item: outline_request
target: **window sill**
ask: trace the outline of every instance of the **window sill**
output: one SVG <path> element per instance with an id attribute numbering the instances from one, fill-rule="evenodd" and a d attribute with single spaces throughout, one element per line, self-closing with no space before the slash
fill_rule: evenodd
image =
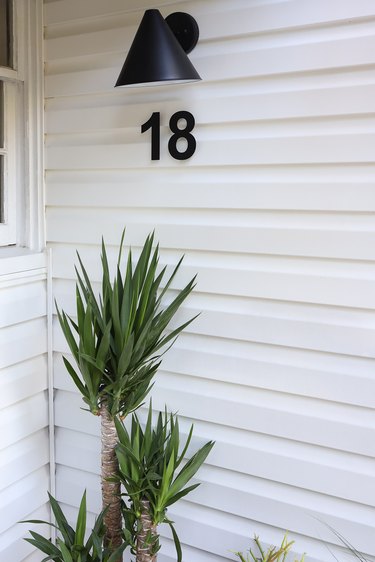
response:
<path id="1" fill-rule="evenodd" d="M 47 261 L 46 252 L 38 253 L 34 252 L 27 249 L 14 246 L 8 247 L 0 248 L 0 276 L 9 275 L 35 270 L 41 270 L 46 269 Z"/>

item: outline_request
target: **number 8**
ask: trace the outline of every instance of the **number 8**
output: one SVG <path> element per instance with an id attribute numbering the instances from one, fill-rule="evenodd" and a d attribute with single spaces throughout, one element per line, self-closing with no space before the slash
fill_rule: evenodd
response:
<path id="1" fill-rule="evenodd" d="M 195 153 L 196 147 L 196 139 L 191 133 L 195 125 L 195 120 L 193 115 L 187 111 L 180 111 L 173 114 L 169 122 L 169 127 L 173 134 L 169 140 L 168 147 L 169 152 L 172 157 L 178 160 L 185 160 L 190 158 Z M 180 138 L 186 139 L 187 143 L 187 146 L 185 150 L 181 152 L 177 149 L 177 143 Z M 185 120 L 186 124 L 185 128 L 181 129 L 177 126 L 180 120 Z"/>

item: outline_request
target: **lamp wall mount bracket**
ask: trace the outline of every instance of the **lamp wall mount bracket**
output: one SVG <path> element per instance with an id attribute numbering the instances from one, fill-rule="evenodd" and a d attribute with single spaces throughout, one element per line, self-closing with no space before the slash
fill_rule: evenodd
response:
<path id="1" fill-rule="evenodd" d="M 189 14 L 182 12 L 174 12 L 166 17 L 165 20 L 178 41 L 185 52 L 188 54 L 193 50 L 197 43 L 199 38 L 199 28 L 195 19 Z"/>

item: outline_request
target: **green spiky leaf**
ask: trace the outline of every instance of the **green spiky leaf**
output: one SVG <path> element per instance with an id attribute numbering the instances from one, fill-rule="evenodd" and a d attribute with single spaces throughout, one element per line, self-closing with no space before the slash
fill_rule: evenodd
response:
<path id="1" fill-rule="evenodd" d="M 64 359 L 65 366 L 92 413 L 97 414 L 99 401 L 106 400 L 112 416 L 129 414 L 143 403 L 152 386 L 152 379 L 160 363 L 161 357 L 193 319 L 187 321 L 167 333 L 169 324 L 194 287 L 195 277 L 188 283 L 167 306 L 163 307 L 163 299 L 182 263 L 182 257 L 161 289 L 161 285 L 166 274 L 166 268 L 159 269 L 159 247 L 154 245 L 154 233 L 147 236 L 138 259 L 133 266 L 131 249 L 129 250 L 125 268 L 121 267 L 125 231 L 123 231 L 118 254 L 116 272 L 112 281 L 106 248 L 103 238 L 101 255 L 102 273 L 101 292 L 97 298 L 89 275 L 79 254 L 78 259 L 76 294 L 77 322 L 56 306 L 59 322 L 76 364 L 77 369 L 68 359 Z"/>

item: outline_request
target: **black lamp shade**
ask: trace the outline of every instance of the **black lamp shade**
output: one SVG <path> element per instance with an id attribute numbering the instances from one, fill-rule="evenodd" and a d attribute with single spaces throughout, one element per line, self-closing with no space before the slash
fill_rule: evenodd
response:
<path id="1" fill-rule="evenodd" d="M 196 81 L 201 79 L 185 52 L 158 9 L 146 10 L 130 49 L 115 86 L 156 85 L 168 82 L 174 83 Z"/>

